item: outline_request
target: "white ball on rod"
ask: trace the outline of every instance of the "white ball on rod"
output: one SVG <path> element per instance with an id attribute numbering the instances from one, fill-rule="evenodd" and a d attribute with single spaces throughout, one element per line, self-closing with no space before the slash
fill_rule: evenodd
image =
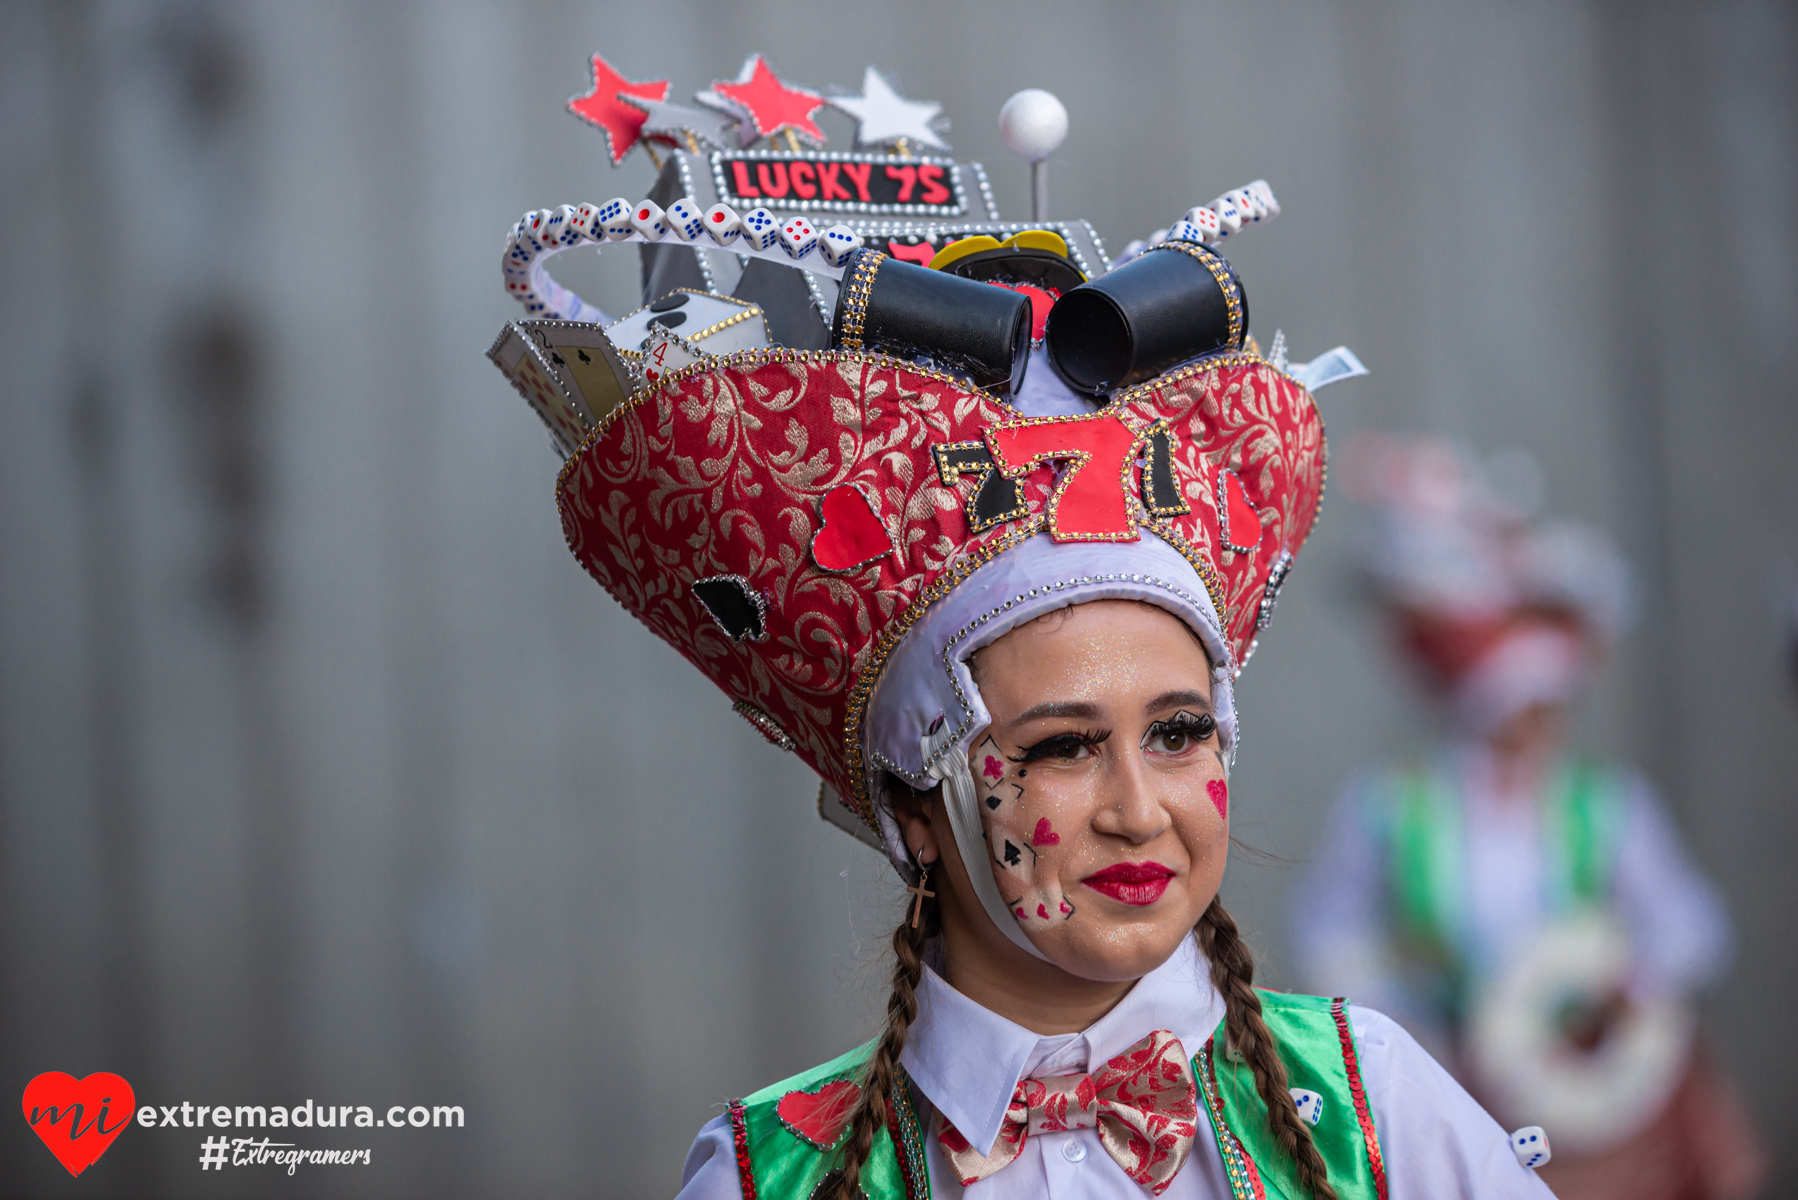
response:
<path id="1" fill-rule="evenodd" d="M 1007 100 L 999 115 L 1000 132 L 1008 147 L 1033 164 L 1045 159 L 1060 146 L 1068 131 L 1068 113 L 1059 99 L 1045 90 L 1032 88 L 1019 91 Z"/>

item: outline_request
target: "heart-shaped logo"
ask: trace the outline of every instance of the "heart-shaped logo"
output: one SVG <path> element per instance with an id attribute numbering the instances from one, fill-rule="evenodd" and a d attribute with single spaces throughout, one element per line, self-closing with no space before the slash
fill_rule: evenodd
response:
<path id="1" fill-rule="evenodd" d="M 78 1176 L 105 1152 L 122 1129 L 131 1123 L 135 1109 L 135 1094 L 127 1081 L 115 1074 L 99 1071 L 79 1080 L 64 1072 L 46 1072 L 32 1079 L 23 1093 L 22 1109 L 28 1124 L 72 1175 Z"/>
<path id="2" fill-rule="evenodd" d="M 1218 488 L 1218 508 L 1220 523 L 1220 539 L 1227 548 L 1239 553 L 1250 553 L 1258 547 L 1263 535 L 1263 527 L 1259 515 L 1249 501 L 1242 483 L 1234 472 L 1225 470 L 1220 473 Z"/>
<path id="3" fill-rule="evenodd" d="M 815 1092 L 793 1091 L 783 1095 L 776 1107 L 777 1117 L 790 1132 L 820 1150 L 828 1150 L 834 1147 L 846 1131 L 849 1115 L 861 1094 L 861 1088 L 852 1080 L 840 1079 L 825 1084 Z"/>
<path id="4" fill-rule="evenodd" d="M 849 572 L 879 560 L 894 552 L 891 535 L 868 496 L 853 484 L 843 484 L 832 489 L 824 496 L 821 506 L 822 525 L 812 541 L 812 556 L 819 568 L 832 573 Z"/>

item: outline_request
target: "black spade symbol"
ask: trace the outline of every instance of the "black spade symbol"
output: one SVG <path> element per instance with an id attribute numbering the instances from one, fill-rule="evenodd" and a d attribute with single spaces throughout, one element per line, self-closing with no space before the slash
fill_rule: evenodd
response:
<path id="1" fill-rule="evenodd" d="M 760 640 L 765 636 L 763 613 L 765 602 L 760 595 L 750 590 L 745 581 L 735 576 L 721 576 L 697 581 L 690 587 L 693 594 L 707 610 L 716 623 L 735 641 Z"/>

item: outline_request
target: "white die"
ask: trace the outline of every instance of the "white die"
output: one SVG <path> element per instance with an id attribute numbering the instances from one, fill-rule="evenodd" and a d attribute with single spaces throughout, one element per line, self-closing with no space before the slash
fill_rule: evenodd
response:
<path id="1" fill-rule="evenodd" d="M 778 236 L 782 247 L 790 257 L 797 259 L 809 254 L 818 244 L 818 233 L 814 226 L 802 216 L 792 216 L 781 226 Z"/>
<path id="2" fill-rule="evenodd" d="M 527 214 L 520 222 L 518 237 L 520 244 L 533 254 L 539 253 L 547 247 L 547 223 L 551 215 L 551 210 L 539 209 Z"/>
<path id="3" fill-rule="evenodd" d="M 1546 1132 L 1540 1126 L 1526 1126 L 1510 1134 L 1510 1143 L 1519 1163 L 1528 1168 L 1538 1168 L 1549 1162 L 1552 1156 Z"/>
<path id="4" fill-rule="evenodd" d="M 756 208 L 742 218 L 742 240 L 755 250 L 765 251 L 774 244 L 779 234 L 779 223 L 776 217 L 765 208 Z"/>
<path id="5" fill-rule="evenodd" d="M 578 240 L 578 234 L 572 225 L 575 215 L 575 209 L 569 205 L 561 205 L 551 212 L 549 232 L 552 244 L 556 246 L 567 246 L 575 244 Z"/>
<path id="6" fill-rule="evenodd" d="M 1221 236 L 1222 226 L 1216 210 L 1206 206 L 1196 206 L 1185 214 L 1184 220 L 1197 228 L 1205 245 L 1214 244 Z"/>
<path id="7" fill-rule="evenodd" d="M 730 206 L 723 204 L 716 204 L 704 214 L 705 230 L 719 245 L 728 245 L 736 241 L 741 237 L 743 230 L 742 220 Z"/>
<path id="8" fill-rule="evenodd" d="M 667 222 L 681 240 L 691 242 L 700 236 L 704 228 L 704 215 L 691 197 L 682 197 L 669 207 L 665 214 Z"/>
<path id="9" fill-rule="evenodd" d="M 1290 1088 L 1290 1092 L 1300 1117 L 1313 1126 L 1318 1125 L 1322 1114 L 1323 1098 L 1319 1093 L 1301 1088 Z"/>
<path id="10" fill-rule="evenodd" d="M 827 262 L 839 268 L 845 264 L 849 256 L 864 245 L 864 240 L 846 225 L 837 224 L 824 231 L 820 239 L 820 250 Z"/>
<path id="11" fill-rule="evenodd" d="M 596 219 L 596 224 L 607 241 L 620 241 L 629 237 L 635 231 L 630 219 L 634 209 L 628 200 L 618 196 L 600 206 Z"/>
<path id="12" fill-rule="evenodd" d="M 1246 217 L 1229 193 L 1213 200 L 1209 207 L 1218 214 L 1221 227 L 1220 237 L 1226 237 L 1240 231 Z"/>
<path id="13" fill-rule="evenodd" d="M 1198 227 L 1188 220 L 1181 219 L 1168 229 L 1166 240 L 1191 242 L 1204 244 L 1205 240 L 1204 234 Z"/>
<path id="14" fill-rule="evenodd" d="M 663 210 L 652 201 L 645 199 L 636 204 L 631 212 L 630 223 L 633 228 L 651 242 L 658 241 L 669 231 L 670 225 Z"/>
<path id="15" fill-rule="evenodd" d="M 1266 215 L 1266 211 L 1252 189 L 1246 187 L 1233 190 L 1227 194 L 1235 201 L 1238 207 L 1244 214 L 1245 223 L 1259 223 Z"/>
<path id="16" fill-rule="evenodd" d="M 1271 188 L 1265 180 L 1256 180 L 1247 187 L 1254 194 L 1261 204 L 1265 212 L 1265 219 L 1270 219 L 1279 215 L 1281 211 L 1280 207 Z"/>
<path id="17" fill-rule="evenodd" d="M 570 223 L 575 232 L 577 241 L 588 241 L 603 240 L 604 235 L 597 222 L 598 207 L 589 203 L 583 203 L 575 208 L 573 217 Z"/>

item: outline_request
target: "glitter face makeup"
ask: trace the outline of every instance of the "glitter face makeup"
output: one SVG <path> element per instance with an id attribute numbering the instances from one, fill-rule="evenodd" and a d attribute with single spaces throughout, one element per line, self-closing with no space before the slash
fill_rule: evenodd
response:
<path id="1" fill-rule="evenodd" d="M 993 876 L 1012 918 L 1051 962 L 1076 975 L 1095 980 L 1134 979 L 1167 959 L 1215 895 L 1227 857 L 1228 819 L 1227 791 L 1211 699 L 1210 664 L 1201 645 L 1184 623 L 1165 611 L 1136 601 L 1100 601 L 1062 610 L 1012 631 L 976 654 L 973 670 L 993 723 L 975 736 L 969 754 Z"/>

